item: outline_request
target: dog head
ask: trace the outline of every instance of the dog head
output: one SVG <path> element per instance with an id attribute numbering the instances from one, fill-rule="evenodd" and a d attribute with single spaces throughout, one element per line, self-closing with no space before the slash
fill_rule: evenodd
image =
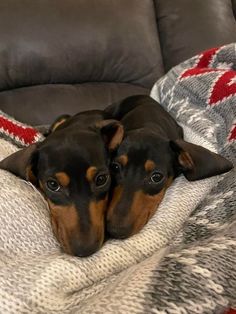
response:
<path id="1" fill-rule="evenodd" d="M 22 178 L 30 181 L 41 190 L 49 205 L 52 225 L 55 235 L 65 251 L 70 254 L 78 256 L 87 256 L 93 253 L 99 249 L 103 243 L 104 237 L 104 224 L 108 193 L 110 186 L 109 161 L 108 150 L 113 148 L 121 142 L 123 134 L 123 130 L 121 126 L 118 122 L 111 120 L 102 120 L 86 128 L 79 129 L 78 125 L 70 125 L 67 121 L 67 127 L 63 128 L 59 127 L 54 130 L 43 142 L 34 144 L 15 153 L 8 157 L 0 163 L 0 168 L 7 170 Z"/>
<path id="2" fill-rule="evenodd" d="M 147 133 L 142 129 L 129 132 L 118 149 L 111 165 L 112 173 L 114 180 L 114 186 L 112 189 L 107 215 L 107 230 L 110 235 L 115 238 L 126 238 L 140 231 L 157 209 L 164 196 L 166 190 L 170 185 L 176 176 L 182 173 L 190 181 L 206 178 L 229 171 L 232 167 L 232 163 L 220 156 L 202 147 L 187 142 L 181 139 L 174 141 L 170 141 L 154 133 Z"/>

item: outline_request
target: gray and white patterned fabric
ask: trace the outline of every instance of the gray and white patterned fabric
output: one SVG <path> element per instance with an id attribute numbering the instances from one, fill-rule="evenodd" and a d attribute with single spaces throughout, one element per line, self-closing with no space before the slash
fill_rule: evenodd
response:
<path id="1" fill-rule="evenodd" d="M 52 233 L 47 205 L 40 193 L 30 184 L 5 171 L 0 170 L 0 313 L 72 313 L 156 313 L 160 314 L 201 313 L 222 313 L 236 305 L 236 172 L 234 168 L 227 174 L 190 183 L 181 175 L 168 190 L 164 199 L 154 216 L 139 234 L 123 241 L 115 240 L 108 240 L 100 251 L 88 258 L 76 258 L 63 253 Z M 236 45 L 232 44 L 205 52 L 177 66 L 154 85 L 151 94 L 183 126 L 186 140 L 220 153 L 236 164 Z M 0 159 L 19 149 L 4 138 L 0 138 Z"/>

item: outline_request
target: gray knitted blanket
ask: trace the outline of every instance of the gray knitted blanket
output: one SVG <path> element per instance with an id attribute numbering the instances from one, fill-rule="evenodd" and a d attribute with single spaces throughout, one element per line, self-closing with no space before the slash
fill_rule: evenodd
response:
<path id="1" fill-rule="evenodd" d="M 235 169 L 224 175 L 195 182 L 189 182 L 182 176 L 176 179 L 174 183 L 168 190 L 166 196 L 154 216 L 140 233 L 126 240 L 108 240 L 100 251 L 88 258 L 76 258 L 63 253 L 52 233 L 47 205 L 39 192 L 30 184 L 1 169 L 0 174 L 0 313 L 66 313 L 161 313 L 222 313 L 230 307 L 236 306 L 236 190 Z M 151 96 L 159 101 L 183 126 L 187 140 L 222 154 L 236 164 L 236 45 L 232 44 L 218 49 L 213 49 L 191 59 L 174 68 L 153 87 Z M 0 137 L 0 160 L 19 148 L 6 139 L 6 135 Z"/>

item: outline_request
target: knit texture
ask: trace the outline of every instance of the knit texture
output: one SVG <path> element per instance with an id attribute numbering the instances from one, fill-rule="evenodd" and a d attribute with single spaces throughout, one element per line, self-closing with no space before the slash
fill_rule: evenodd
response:
<path id="1" fill-rule="evenodd" d="M 30 184 L 1 169 L 0 179 L 0 313 L 175 313 L 222 313 L 236 304 L 236 215 L 235 170 L 220 176 L 194 182 L 189 182 L 181 175 L 168 190 L 164 199 L 154 216 L 139 234 L 125 240 L 108 240 L 100 251 L 88 258 L 76 258 L 63 253 L 51 230 L 48 207 L 40 193 Z M 234 44 L 208 51 L 189 60 L 174 68 L 153 87 L 151 96 L 159 101 L 177 120 L 183 126 L 186 140 L 220 153 L 236 164 L 235 126 L 236 120 L 236 46 Z M 2 159 L 18 148 L 4 138 L 0 139 L 0 158 Z"/>

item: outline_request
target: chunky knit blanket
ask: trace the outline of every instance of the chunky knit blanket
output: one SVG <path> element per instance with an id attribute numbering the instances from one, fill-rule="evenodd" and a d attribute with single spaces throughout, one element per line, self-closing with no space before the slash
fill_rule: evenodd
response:
<path id="1" fill-rule="evenodd" d="M 61 313 L 65 314 L 86 313 L 174 313 L 224 313 L 230 308 L 236 307 L 236 210 L 235 169 L 227 174 L 195 182 L 188 182 L 183 176 L 179 177 L 169 189 L 162 203 L 154 216 L 140 233 L 126 240 L 108 240 L 100 251 L 88 258 L 76 258 L 63 253 L 51 231 L 48 208 L 41 194 L 30 184 L 5 171 L 0 170 L 0 313 Z M 154 86 L 151 95 L 161 103 L 183 126 L 187 140 L 221 153 L 236 164 L 236 45 L 231 45 L 207 51 L 174 68 Z M 0 160 L 16 150 L 20 147 L 42 139 L 41 135 L 30 127 L 21 124 L 1 113 L 0 118 Z"/>

